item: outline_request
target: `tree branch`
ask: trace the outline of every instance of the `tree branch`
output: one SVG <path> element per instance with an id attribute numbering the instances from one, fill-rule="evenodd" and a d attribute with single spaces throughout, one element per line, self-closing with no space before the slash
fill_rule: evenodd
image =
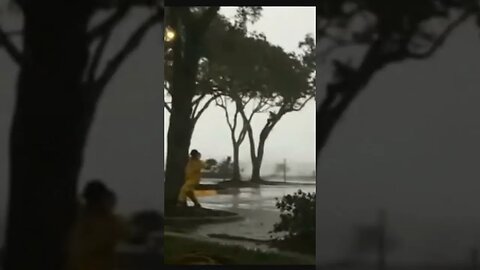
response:
<path id="1" fill-rule="evenodd" d="M 255 113 L 253 110 L 249 118 L 247 118 L 243 108 L 240 111 L 240 113 L 242 117 L 244 125 L 244 129 L 246 129 L 246 132 L 248 135 L 249 140 L 250 144 L 250 153 L 252 161 L 257 158 L 255 142 L 253 134 L 253 130 L 251 126 L 250 122 L 252 118 Z M 238 99 L 234 101 L 239 103 Z"/>
<path id="2" fill-rule="evenodd" d="M 202 94 L 198 97 L 199 98 L 193 100 L 192 104 L 197 104 L 207 95 L 204 93 Z"/>
<path id="3" fill-rule="evenodd" d="M 235 106 L 235 111 L 233 121 L 233 126 L 234 130 L 236 130 L 238 123 L 238 116 L 240 112 L 239 113 L 239 109 L 238 106 Z"/>
<path id="4" fill-rule="evenodd" d="M 215 101 L 216 105 L 222 108 L 226 107 L 225 106 L 225 105 L 222 98 L 223 98 L 223 96 L 219 96 L 218 98 L 217 96 L 217 100 L 216 98 Z M 220 99 L 218 99 L 219 97 Z"/>
<path id="5" fill-rule="evenodd" d="M 103 36 L 106 32 L 110 32 L 115 26 L 118 22 L 122 20 L 131 8 L 131 4 L 126 1 L 124 1 L 121 6 L 118 7 L 114 13 L 102 22 L 98 24 L 99 25 L 93 27 L 93 29 L 89 31 L 88 36 L 88 42 L 92 42 L 95 39 L 100 36 Z"/>
<path id="6" fill-rule="evenodd" d="M 212 95 L 212 97 L 207 101 L 196 115 L 194 115 L 194 119 L 196 122 L 210 105 L 211 103 L 212 102 L 217 99 L 218 95 Z"/>
<path id="7" fill-rule="evenodd" d="M 244 140 L 247 133 L 248 127 L 245 123 L 244 124 L 241 131 L 239 135 L 238 142 L 238 143 L 242 143 Z M 243 110 L 244 108 L 243 104 L 241 108 L 239 108 L 237 104 L 236 111 L 236 116 L 242 112 L 239 110 Z M 253 112 L 248 120 L 250 122 L 253 116 Z M 246 103 L 250 102 L 251 99 L 250 99 L 246 101 L 248 102 Z"/>
<path id="8" fill-rule="evenodd" d="M 254 109 L 248 118 L 246 114 L 245 113 L 245 105 L 248 104 L 252 99 L 250 96 L 245 103 L 245 104 L 242 102 L 242 98 L 237 95 L 234 95 L 231 97 L 235 103 L 236 109 L 235 115 L 237 116 L 239 114 L 241 115 L 243 122 L 243 127 L 238 137 L 237 142 L 239 144 L 241 144 L 245 138 L 245 137 L 247 133 L 250 141 L 250 154 L 252 158 L 256 158 L 255 153 L 255 141 L 253 137 L 253 132 L 252 128 L 250 124 L 255 113 Z"/>
<path id="9" fill-rule="evenodd" d="M 245 106 L 249 103 L 250 103 L 251 99 L 252 101 L 253 99 L 254 98 L 250 97 L 245 101 L 246 102 L 242 105 Z"/>
<path id="10" fill-rule="evenodd" d="M 116 72 L 124 61 L 138 46 L 146 33 L 150 28 L 152 26 L 160 21 L 163 14 L 162 15 L 159 11 L 152 16 L 150 16 L 147 20 L 143 22 L 127 41 L 123 48 L 108 62 L 106 67 L 103 73 L 99 77 L 96 82 L 97 85 L 101 91 Z"/>
<path id="11" fill-rule="evenodd" d="M 171 95 L 170 88 L 170 83 L 169 85 L 168 81 L 164 81 L 164 90 L 170 95 Z"/>
<path id="12" fill-rule="evenodd" d="M 167 102 L 165 99 L 165 90 L 169 96 L 170 94 L 171 96 L 169 86 L 167 82 L 168 81 L 164 81 L 164 105 L 168 112 L 171 113 L 172 110 L 170 105 L 168 105 L 172 102 Z"/>
<path id="13" fill-rule="evenodd" d="M 294 108 L 295 104 L 294 106 L 293 104 L 292 111 L 298 111 L 302 110 L 309 101 L 313 98 L 314 98 L 314 95 L 312 95 L 306 99 L 303 103 L 301 103 L 300 107 L 296 108 Z"/>
<path id="14" fill-rule="evenodd" d="M 0 26 L 0 49 L 3 45 L 4 46 L 7 52 L 14 62 L 20 65 L 22 61 L 23 55 L 22 53 L 9 38 L 9 34 L 3 31 L 3 30 Z"/>
<path id="15" fill-rule="evenodd" d="M 272 106 L 268 106 L 269 104 L 269 99 L 263 99 L 263 102 L 262 99 L 261 99 L 258 106 L 256 107 L 255 111 L 259 113 L 266 112 L 267 109 L 271 107 Z"/>
<path id="16" fill-rule="evenodd" d="M 205 95 L 201 95 L 200 97 L 193 101 L 192 102 L 192 106 L 193 106 L 190 118 L 193 119 L 195 119 L 195 115 L 197 110 L 199 106 L 200 101 L 205 97 Z"/>
<path id="17" fill-rule="evenodd" d="M 247 130 L 248 130 L 246 126 L 244 128 L 243 126 L 241 133 L 240 131 L 239 137 L 237 141 L 238 143 L 242 143 L 244 140 L 246 136 L 247 132 Z"/>
<path id="18" fill-rule="evenodd" d="M 221 96 L 220 98 L 221 102 L 218 101 L 218 97 L 216 100 L 215 98 L 216 104 L 216 105 L 223 109 L 224 111 L 227 123 L 228 126 L 232 134 L 232 137 L 234 137 L 234 132 L 235 130 L 231 122 L 228 110 L 226 103 L 227 103 L 227 97 L 225 96 Z"/>
<path id="19" fill-rule="evenodd" d="M 429 57 L 434 54 L 439 47 L 443 44 L 452 31 L 453 31 L 461 24 L 465 21 L 473 14 L 475 10 L 474 8 L 471 8 L 467 10 L 449 25 L 446 28 L 433 43 L 429 49 L 426 52 L 422 53 L 415 53 L 409 52 L 407 56 L 412 58 L 415 59 L 425 59 Z"/>
<path id="20" fill-rule="evenodd" d="M 171 107 L 168 102 L 165 102 L 164 100 L 164 105 L 168 112 L 171 113 L 172 111 Z"/>
<path id="21" fill-rule="evenodd" d="M 110 31 L 105 32 L 102 37 L 97 46 L 92 57 L 92 61 L 89 67 L 87 77 L 87 81 L 90 83 L 94 83 L 96 78 L 95 75 L 99 64 L 103 55 L 103 53 L 108 42 L 111 36 L 112 30 L 114 28 L 111 28 Z"/>

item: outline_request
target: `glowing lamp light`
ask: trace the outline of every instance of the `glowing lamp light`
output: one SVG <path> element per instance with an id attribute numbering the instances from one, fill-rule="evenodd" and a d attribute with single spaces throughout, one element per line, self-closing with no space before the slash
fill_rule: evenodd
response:
<path id="1" fill-rule="evenodd" d="M 176 36 L 176 34 L 174 30 L 170 27 L 166 27 L 165 32 L 164 39 L 166 42 L 170 42 L 174 40 Z"/>

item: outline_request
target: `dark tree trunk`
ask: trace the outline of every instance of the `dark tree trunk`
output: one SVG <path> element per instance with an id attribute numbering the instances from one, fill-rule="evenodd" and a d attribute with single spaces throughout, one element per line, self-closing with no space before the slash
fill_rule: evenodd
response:
<path id="1" fill-rule="evenodd" d="M 260 177 L 260 171 L 259 167 L 261 166 L 256 165 L 256 161 L 257 159 L 255 143 L 253 132 L 253 130 L 250 124 L 251 123 L 248 123 L 246 119 L 245 114 L 242 113 L 242 117 L 244 118 L 244 124 L 247 124 L 247 134 L 249 139 L 250 155 L 252 166 L 252 174 L 250 180 L 252 181 L 258 181 Z M 257 179 L 255 180 L 254 179 L 255 174 L 257 175 Z M 256 171 L 257 167 L 258 169 L 258 174 Z"/>
<path id="2" fill-rule="evenodd" d="M 369 52 L 366 56 L 360 68 L 350 78 L 346 78 L 345 81 L 337 85 L 329 85 L 327 88 L 327 95 L 322 102 L 317 112 L 316 128 L 317 132 L 316 146 L 317 150 L 317 164 L 319 159 L 318 158 L 325 147 L 335 127 L 353 101 L 367 85 L 377 70 L 378 70 L 387 62 L 384 60 L 382 61 L 378 53 L 380 44 L 377 44 L 372 46 Z"/>
<path id="3" fill-rule="evenodd" d="M 278 123 L 285 113 L 289 112 L 288 111 L 281 109 L 281 112 L 278 113 L 277 118 L 273 121 L 266 124 L 260 133 L 258 145 L 257 149 L 255 149 L 254 142 L 253 131 L 250 125 L 247 129 L 250 143 L 251 155 L 252 167 L 252 171 L 251 182 L 260 182 L 264 179 L 261 178 L 261 166 L 263 161 L 265 144 L 268 137 L 275 126 Z"/>
<path id="4" fill-rule="evenodd" d="M 56 270 L 65 269 L 66 247 L 69 232 L 75 213 L 76 184 L 82 164 L 83 149 L 89 124 L 85 117 L 90 114 L 81 86 L 82 75 L 88 59 L 87 24 L 92 11 L 82 0 L 71 3 L 53 0 L 24 2 L 22 7 L 24 12 L 24 55 L 17 86 L 18 90 L 10 140 L 10 181 L 5 266 L 5 270 L 24 270 L 45 269 Z"/>
<path id="5" fill-rule="evenodd" d="M 257 160 L 259 159 L 257 157 L 252 163 L 252 172 L 251 181 L 254 182 L 261 182 L 262 179 L 261 178 L 260 172 L 261 168 L 261 161 Z"/>
<path id="6" fill-rule="evenodd" d="M 240 169 L 239 158 L 240 145 L 239 143 L 234 141 L 233 144 L 233 176 L 232 181 L 234 181 L 238 182 L 242 180 L 241 177 Z"/>
<path id="7" fill-rule="evenodd" d="M 263 134 L 263 130 L 260 138 L 256 156 L 252 162 L 252 176 L 251 178 L 252 182 L 258 182 L 262 181 L 260 171 L 261 173 L 261 167 L 263 159 L 264 153 L 264 148 L 267 137 L 268 136 L 262 136 Z"/>
<path id="8" fill-rule="evenodd" d="M 188 158 L 188 154 L 192 132 L 192 121 L 191 117 L 192 109 L 191 103 L 195 93 L 195 83 L 198 66 L 199 55 L 197 49 L 192 45 L 194 37 L 188 36 L 195 34 L 190 31 L 186 31 L 185 40 L 178 39 L 174 49 L 175 55 L 173 70 L 172 91 L 171 90 L 172 99 L 170 120 L 167 137 L 167 143 L 168 147 L 167 152 L 165 179 L 165 208 L 167 212 L 171 207 L 175 206 L 180 189 L 184 181 L 185 175 L 185 168 Z M 184 53 L 182 58 L 181 47 L 184 47 Z M 177 15 L 172 11 L 172 16 Z"/>
<path id="9" fill-rule="evenodd" d="M 170 122 L 167 137 L 167 153 L 165 177 L 165 213 L 169 212 L 175 206 L 180 189 L 184 182 L 185 172 L 185 168 L 188 158 L 188 153 L 193 124 L 191 119 L 192 107 L 192 100 L 194 96 L 196 85 L 195 85 L 198 68 L 198 64 L 200 57 L 200 47 L 201 40 L 211 21 L 218 11 L 219 7 L 212 7 L 196 21 L 192 22 L 193 17 L 188 17 L 188 11 L 183 8 L 170 8 L 170 16 L 167 16 L 170 25 L 175 29 L 182 29 L 178 27 L 185 24 L 184 35 L 176 35 L 178 36 L 173 47 L 174 54 L 173 75 L 171 88 L 172 102 L 171 107 Z"/>
<path id="10" fill-rule="evenodd" d="M 262 130 L 259 137 L 259 142 L 258 146 L 257 153 L 253 159 L 252 160 L 252 176 L 251 180 L 254 182 L 258 182 L 262 181 L 261 174 L 260 176 L 262 162 L 263 162 L 265 144 L 267 139 L 275 125 L 276 125 L 281 118 L 285 112 L 282 112 L 282 114 L 279 114 L 277 119 L 269 124 L 266 125 Z M 254 156 L 253 154 L 252 157 Z"/>
<path id="11" fill-rule="evenodd" d="M 184 172 L 188 157 L 188 153 L 190 145 L 191 134 L 191 103 L 193 96 L 195 77 L 190 74 L 189 78 L 184 77 L 178 79 L 177 84 L 173 84 L 174 89 L 172 92 L 172 111 L 170 115 L 170 121 L 167 138 L 168 147 L 167 151 L 166 170 L 165 175 L 166 179 L 165 186 L 165 205 L 166 209 L 176 204 L 177 198 L 185 177 Z"/>

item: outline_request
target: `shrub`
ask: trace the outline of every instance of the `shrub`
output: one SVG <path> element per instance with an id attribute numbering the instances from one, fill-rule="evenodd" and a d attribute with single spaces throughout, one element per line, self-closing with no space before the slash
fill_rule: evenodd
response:
<path id="1" fill-rule="evenodd" d="M 275 235 L 282 234 L 282 236 L 276 238 L 275 242 L 277 246 L 303 252 L 307 252 L 311 254 L 315 254 L 315 219 L 316 215 L 315 210 L 316 193 L 305 193 L 300 190 L 292 195 L 285 195 L 281 200 L 277 199 L 276 207 L 280 209 L 280 222 L 276 223 L 271 233 Z"/>
<path id="2" fill-rule="evenodd" d="M 145 210 L 133 214 L 130 221 L 130 224 L 132 228 L 132 236 L 130 241 L 134 243 L 145 243 L 150 233 L 157 231 L 163 230 L 163 223 L 164 225 L 163 215 L 154 210 Z"/>
<path id="3" fill-rule="evenodd" d="M 207 169 L 211 168 L 215 168 L 218 164 L 218 162 L 214 159 L 207 159 L 205 162 Z"/>

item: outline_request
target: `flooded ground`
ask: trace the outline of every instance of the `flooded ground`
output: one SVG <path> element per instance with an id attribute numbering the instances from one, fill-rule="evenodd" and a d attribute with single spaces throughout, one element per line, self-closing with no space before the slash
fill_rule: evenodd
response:
<path id="1" fill-rule="evenodd" d="M 226 223 L 204 224 L 200 225 L 190 224 L 185 224 L 185 226 L 175 228 L 176 231 L 185 232 L 194 235 L 203 236 L 207 236 L 211 234 L 220 234 L 264 240 L 270 239 L 269 232 L 273 229 L 273 225 L 279 221 L 279 210 L 275 207 L 276 199 L 294 193 L 300 189 L 305 192 L 315 192 L 315 184 L 311 182 L 304 182 L 298 181 L 293 186 L 291 182 L 287 185 L 261 186 L 258 188 L 230 188 L 226 190 L 218 192 L 207 191 L 199 193 L 199 200 L 205 208 L 224 210 L 238 213 L 245 219 Z M 205 184 L 214 184 L 221 180 L 207 179 L 201 182 Z M 262 245 L 243 243 L 252 246 L 262 249 Z"/>

